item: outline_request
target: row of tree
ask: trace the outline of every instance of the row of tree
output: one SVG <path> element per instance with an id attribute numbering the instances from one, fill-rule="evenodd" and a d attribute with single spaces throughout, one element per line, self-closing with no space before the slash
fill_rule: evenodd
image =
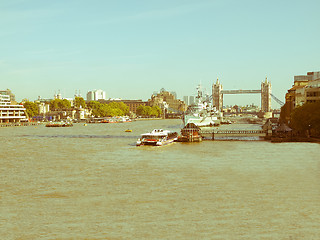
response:
<path id="1" fill-rule="evenodd" d="M 71 109 L 71 105 L 70 101 L 69 101 L 66 99 L 53 99 L 55 100 L 51 100 L 49 104 L 50 108 L 50 110 L 55 111 L 63 110 L 67 110 Z"/>
<path id="2" fill-rule="evenodd" d="M 80 97 L 75 97 L 74 104 L 73 108 L 88 108 L 92 111 L 92 115 L 96 117 L 108 117 L 129 115 L 129 107 L 125 104 L 123 102 L 119 102 L 101 103 L 97 101 L 91 101 L 86 104 L 85 100 Z M 142 106 L 142 105 L 137 108 L 137 115 L 145 117 L 160 117 L 162 113 L 160 107 L 156 106 Z M 49 103 L 50 110 L 55 111 L 63 111 L 72 109 L 71 104 L 68 100 L 64 99 L 53 99 Z M 28 115 L 30 118 L 39 114 L 39 110 L 37 104 L 33 102 L 24 102 L 24 106 Z"/>
<path id="3" fill-rule="evenodd" d="M 145 106 L 141 105 L 137 108 L 136 113 L 137 111 L 137 115 L 147 117 L 160 117 L 162 113 L 162 112 L 159 106 L 155 106 L 149 107 L 151 106 Z"/>
<path id="4" fill-rule="evenodd" d="M 295 110 L 291 111 L 289 103 L 286 103 L 281 109 L 281 111 L 280 120 L 285 123 L 289 125 L 294 130 L 303 134 L 308 131 L 315 135 L 319 136 L 320 134 L 320 102 L 316 102 L 314 103 L 307 103 L 294 109 Z"/>
<path id="5" fill-rule="evenodd" d="M 110 102 L 109 104 L 105 103 L 101 103 L 96 101 L 90 101 L 87 105 L 88 108 L 92 110 L 92 115 L 96 117 L 107 117 L 120 116 L 124 116 L 129 114 L 129 107 L 125 104 L 122 102 Z"/>

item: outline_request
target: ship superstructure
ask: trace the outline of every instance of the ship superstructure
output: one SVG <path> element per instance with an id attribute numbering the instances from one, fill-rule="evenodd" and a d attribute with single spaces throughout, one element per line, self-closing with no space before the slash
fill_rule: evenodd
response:
<path id="1" fill-rule="evenodd" d="M 222 116 L 221 112 L 216 109 L 216 107 L 213 107 L 211 103 L 209 95 L 204 95 L 200 85 L 198 85 L 197 90 L 197 94 L 196 98 L 195 103 L 189 106 L 183 116 L 183 121 L 184 125 L 187 125 L 188 123 L 192 123 L 199 127 L 208 126 L 215 126 L 220 125 L 221 119 L 222 121 Z"/>

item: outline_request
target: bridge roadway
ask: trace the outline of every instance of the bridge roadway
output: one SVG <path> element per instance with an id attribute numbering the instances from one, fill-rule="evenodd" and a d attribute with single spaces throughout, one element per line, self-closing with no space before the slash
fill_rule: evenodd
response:
<path id="1" fill-rule="evenodd" d="M 255 137 L 253 136 L 265 137 L 266 135 L 266 131 L 262 130 L 218 130 L 211 128 L 207 127 L 209 128 L 201 128 L 200 132 L 199 132 L 202 137 L 214 139 L 216 137 Z"/>
<path id="2" fill-rule="evenodd" d="M 224 94 L 253 94 L 260 93 L 261 95 L 261 90 L 244 90 L 240 89 L 242 90 L 222 90 L 221 93 Z"/>

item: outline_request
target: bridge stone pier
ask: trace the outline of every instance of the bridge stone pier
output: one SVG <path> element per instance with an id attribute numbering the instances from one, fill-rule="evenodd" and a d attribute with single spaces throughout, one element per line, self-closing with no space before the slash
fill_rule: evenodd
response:
<path id="1" fill-rule="evenodd" d="M 223 105 L 223 95 L 226 94 L 261 94 L 261 110 L 264 112 L 270 112 L 271 110 L 271 84 L 266 78 L 264 82 L 261 83 L 261 89 L 259 90 L 223 90 L 222 84 L 219 81 L 219 79 L 217 79 L 216 83 L 213 83 L 212 88 L 212 92 L 213 106 L 215 106 L 218 110 L 222 111 Z"/>

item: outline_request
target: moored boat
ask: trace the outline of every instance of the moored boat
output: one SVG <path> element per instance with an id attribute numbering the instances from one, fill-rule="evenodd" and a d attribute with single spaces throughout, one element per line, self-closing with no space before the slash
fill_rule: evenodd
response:
<path id="1" fill-rule="evenodd" d="M 187 110 L 184 114 L 182 118 L 183 122 L 185 126 L 190 123 L 192 123 L 200 127 L 213 126 L 217 126 L 221 124 L 222 117 L 222 113 L 216 109 L 216 107 L 211 106 L 210 98 L 208 95 L 204 96 L 203 95 L 200 84 L 197 88 L 197 93 L 196 100 L 195 104 L 190 105 Z"/>
<path id="2" fill-rule="evenodd" d="M 168 130 L 158 129 L 154 129 L 152 132 L 141 134 L 141 136 L 138 140 L 136 144 L 137 146 L 146 145 L 157 146 L 161 146 L 169 144 L 177 140 L 178 136 L 178 133 L 176 132 L 172 132 Z"/>
<path id="3" fill-rule="evenodd" d="M 50 122 L 45 125 L 47 127 L 72 127 L 73 125 L 72 123 L 68 122 Z"/>

